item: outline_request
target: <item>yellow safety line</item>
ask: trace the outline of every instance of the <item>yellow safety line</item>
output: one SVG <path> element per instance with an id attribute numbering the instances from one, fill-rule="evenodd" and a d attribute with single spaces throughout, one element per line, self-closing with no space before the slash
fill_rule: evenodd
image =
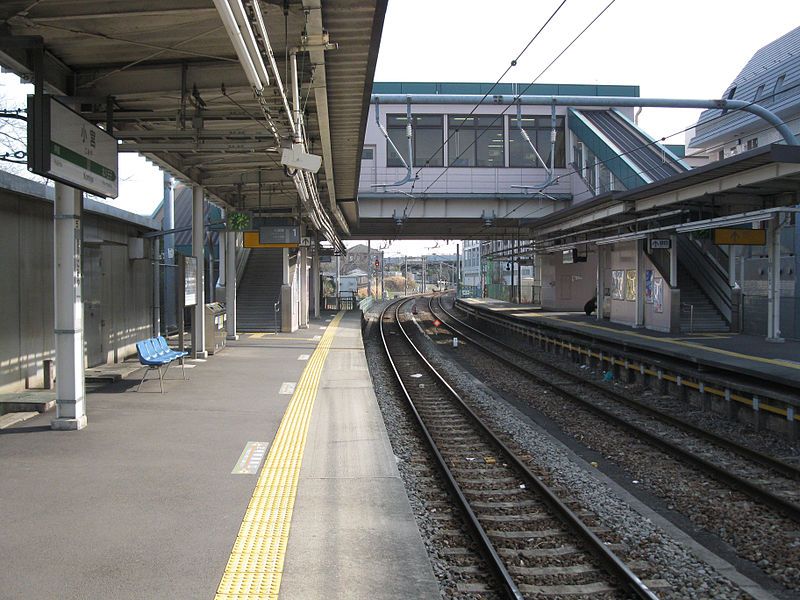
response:
<path id="1" fill-rule="evenodd" d="M 233 600 L 278 598 L 292 514 L 310 419 L 323 368 L 339 323 L 345 312 L 339 312 L 328 327 L 303 372 L 285 412 L 257 482 L 214 600 Z"/>

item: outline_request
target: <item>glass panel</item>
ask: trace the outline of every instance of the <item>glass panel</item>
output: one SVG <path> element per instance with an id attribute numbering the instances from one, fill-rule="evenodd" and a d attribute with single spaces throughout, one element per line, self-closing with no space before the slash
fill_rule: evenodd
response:
<path id="1" fill-rule="evenodd" d="M 462 129 L 458 131 L 452 128 L 450 131 L 451 136 L 448 143 L 448 152 L 449 162 L 451 166 L 475 166 L 475 132 L 471 129 Z"/>
<path id="2" fill-rule="evenodd" d="M 498 168 L 504 166 L 504 137 L 502 128 L 491 128 L 483 132 L 479 130 L 476 132 L 478 137 L 475 145 L 477 160 L 477 166 Z"/>
<path id="3" fill-rule="evenodd" d="M 416 127 L 442 127 L 442 115 L 413 115 L 413 125 Z"/>
<path id="4" fill-rule="evenodd" d="M 523 138 L 518 128 L 514 125 L 510 125 L 509 134 L 509 163 L 511 167 L 515 167 L 532 168 L 538 166 L 536 157 L 529 145 Z"/>
<path id="5" fill-rule="evenodd" d="M 373 160 L 374 158 L 374 149 L 372 148 L 363 148 L 362 151 L 362 160 Z"/>
<path id="6" fill-rule="evenodd" d="M 389 137 L 401 153 L 404 159 L 408 162 L 408 145 L 405 128 L 388 128 Z M 387 140 L 387 166 L 392 167 L 403 167 L 403 163 Z"/>
<path id="7" fill-rule="evenodd" d="M 439 127 L 435 128 L 415 128 L 414 135 L 414 166 L 443 166 L 442 129 Z"/>
<path id="8" fill-rule="evenodd" d="M 396 127 L 405 127 L 407 120 L 406 115 L 389 114 L 386 118 L 386 124 L 387 128 Z"/>

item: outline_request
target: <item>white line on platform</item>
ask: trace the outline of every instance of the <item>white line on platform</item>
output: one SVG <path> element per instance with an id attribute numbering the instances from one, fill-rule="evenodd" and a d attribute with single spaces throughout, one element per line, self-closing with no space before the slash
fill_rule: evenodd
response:
<path id="1" fill-rule="evenodd" d="M 301 361 L 305 361 L 309 360 L 310 356 L 309 354 L 303 354 L 299 355 L 297 360 Z"/>
<path id="2" fill-rule="evenodd" d="M 247 442 L 231 474 L 256 474 L 269 446 L 267 442 Z"/>
<path id="3" fill-rule="evenodd" d="M 321 339 L 321 335 L 316 335 L 311 338 L 315 341 L 319 341 Z"/>
<path id="4" fill-rule="evenodd" d="M 296 382 L 283 382 L 279 390 L 279 394 L 289 395 L 293 394 L 296 386 Z"/>

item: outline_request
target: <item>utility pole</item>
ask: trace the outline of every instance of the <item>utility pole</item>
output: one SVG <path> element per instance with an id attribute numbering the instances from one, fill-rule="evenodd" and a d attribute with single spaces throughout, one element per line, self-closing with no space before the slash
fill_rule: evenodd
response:
<path id="1" fill-rule="evenodd" d="M 368 240 L 367 266 L 368 283 L 367 288 L 367 297 L 372 296 L 372 279 L 371 246 L 371 240 Z"/>
<path id="2" fill-rule="evenodd" d="M 426 289 L 426 265 L 425 256 L 423 255 L 421 259 L 422 265 L 422 293 L 425 293 Z"/>
<path id="3" fill-rule="evenodd" d="M 384 252 L 382 249 L 381 254 L 381 287 L 380 285 L 381 294 L 380 298 L 382 301 L 385 297 L 385 289 L 384 285 L 385 281 L 385 271 L 384 256 Z"/>
<path id="4" fill-rule="evenodd" d="M 404 256 L 404 296 L 408 296 L 408 267 L 407 256 Z"/>

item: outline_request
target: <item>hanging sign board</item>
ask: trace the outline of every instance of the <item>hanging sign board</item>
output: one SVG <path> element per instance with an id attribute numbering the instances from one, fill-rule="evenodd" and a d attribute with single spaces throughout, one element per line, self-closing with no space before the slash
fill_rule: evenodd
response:
<path id="1" fill-rule="evenodd" d="M 296 226 L 286 226 L 282 227 L 276 226 L 264 227 L 259 229 L 259 242 L 262 244 L 299 244 L 300 240 L 300 229 Z"/>
<path id="2" fill-rule="evenodd" d="M 736 228 L 721 228 L 713 230 L 714 236 L 714 243 L 717 245 L 753 245 L 760 246 L 766 244 L 766 229 Z"/>
<path id="3" fill-rule="evenodd" d="M 28 126 L 28 168 L 34 173 L 101 197 L 114 198 L 118 197 L 118 146 L 115 138 L 51 96 L 43 95 L 42 122 L 36 122 L 35 98 L 32 94 L 28 99 L 28 112 L 30 119 Z"/>
<path id="4" fill-rule="evenodd" d="M 269 242 L 265 243 L 261 241 L 262 237 L 259 231 L 245 231 L 243 234 L 243 246 L 246 248 L 297 248 L 299 244 L 297 241 L 293 242 Z"/>
<path id="5" fill-rule="evenodd" d="M 184 256 L 184 306 L 193 306 L 197 304 L 197 259 L 193 256 Z"/>
<path id="6" fill-rule="evenodd" d="M 565 250 L 562 253 L 562 264 L 571 264 L 576 262 L 577 251 L 574 247 L 573 249 Z"/>
<path id="7" fill-rule="evenodd" d="M 650 239 L 650 250 L 663 249 L 671 249 L 671 239 L 665 238 L 667 239 L 661 238 Z"/>

